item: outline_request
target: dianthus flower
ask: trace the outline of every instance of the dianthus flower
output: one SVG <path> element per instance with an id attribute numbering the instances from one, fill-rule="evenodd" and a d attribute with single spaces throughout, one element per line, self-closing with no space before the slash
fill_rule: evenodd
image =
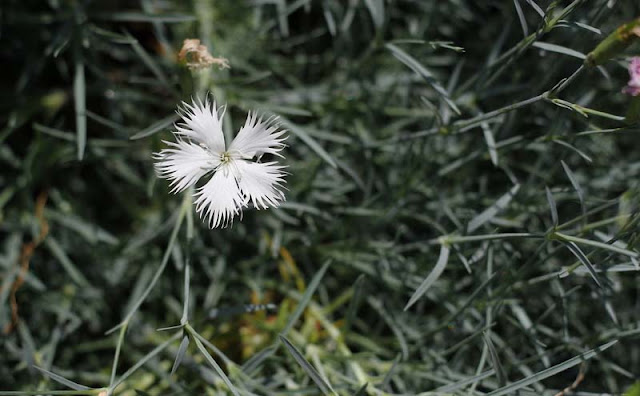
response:
<path id="1" fill-rule="evenodd" d="M 256 209 L 265 209 L 269 207 L 277 207 L 285 198 L 283 191 L 285 168 L 276 162 L 259 162 L 264 154 L 274 155 L 283 158 L 280 152 L 284 147 L 285 131 L 275 124 L 275 117 L 264 120 L 253 111 L 248 114 L 245 124 L 240 129 L 230 145 L 226 145 L 222 127 L 223 109 L 217 107 L 215 102 L 194 100 L 192 104 L 184 103 L 178 111 L 184 121 L 175 125 L 175 142 L 163 141 L 170 147 L 153 154 L 159 176 L 171 180 L 172 193 L 180 193 L 204 177 L 211 174 L 211 178 L 194 192 L 196 210 L 202 219 L 212 228 L 231 224 L 235 215 L 241 215 L 243 207 L 247 207 L 250 201 Z"/>
<path id="2" fill-rule="evenodd" d="M 633 96 L 637 96 L 640 92 L 640 57 L 633 57 L 630 63 L 628 68 L 630 79 L 627 85 L 623 90 L 624 93 L 629 94 Z"/>

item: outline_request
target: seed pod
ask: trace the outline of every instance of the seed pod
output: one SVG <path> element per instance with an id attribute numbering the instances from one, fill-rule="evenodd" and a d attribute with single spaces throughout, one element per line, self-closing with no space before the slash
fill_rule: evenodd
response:
<path id="1" fill-rule="evenodd" d="M 584 64 L 590 66 L 597 66 L 602 64 L 626 49 L 633 41 L 640 38 L 640 17 L 635 20 L 620 26 L 606 38 L 599 43 L 595 49 L 588 54 Z"/>

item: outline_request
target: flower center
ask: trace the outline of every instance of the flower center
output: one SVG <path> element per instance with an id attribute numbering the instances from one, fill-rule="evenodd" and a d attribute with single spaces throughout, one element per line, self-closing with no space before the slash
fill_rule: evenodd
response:
<path id="1" fill-rule="evenodd" d="M 220 163 L 217 169 L 221 169 L 224 173 L 225 176 L 228 176 L 230 172 L 238 180 L 241 178 L 241 174 L 236 164 L 236 161 L 238 157 L 237 153 L 234 151 L 225 151 L 220 154 Z"/>
<path id="2" fill-rule="evenodd" d="M 221 164 L 225 164 L 229 163 L 232 159 L 232 154 L 226 151 L 222 153 L 221 152 L 220 158 Z"/>

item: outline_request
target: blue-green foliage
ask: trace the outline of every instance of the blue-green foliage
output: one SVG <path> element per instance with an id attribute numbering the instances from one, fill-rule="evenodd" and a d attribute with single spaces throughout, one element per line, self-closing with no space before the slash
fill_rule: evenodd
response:
<path id="1" fill-rule="evenodd" d="M 640 6 L 633 1 L 317 0 L 227 1 L 10 1 L 0 4 L 0 109 L 0 394 L 185 395 L 421 394 L 556 394 L 562 390 L 621 394 L 634 383 L 640 370 L 638 306 L 640 263 L 640 161 L 637 126 L 624 121 L 632 97 L 621 94 L 629 58 L 640 53 L 635 43 L 600 66 L 583 66 L 585 57 L 610 31 L 640 15 Z M 231 139 L 249 109 L 277 115 L 289 134 L 284 162 L 288 167 L 286 202 L 279 209 L 249 210 L 229 228 L 210 230 L 196 217 L 188 194 L 172 195 L 166 182 L 156 177 L 151 156 L 170 135 L 177 105 L 199 87 L 227 105 L 224 128 Z M 215 57 L 227 58 L 232 68 L 201 71 L 193 81 L 176 56 L 185 38 L 199 38 Z"/>

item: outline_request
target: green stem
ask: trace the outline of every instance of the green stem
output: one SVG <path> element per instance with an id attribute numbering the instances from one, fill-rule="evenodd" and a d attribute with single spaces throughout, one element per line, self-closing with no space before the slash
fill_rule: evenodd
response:
<path id="1" fill-rule="evenodd" d="M 479 115 L 470 119 L 458 121 L 453 123 L 453 127 L 457 130 L 470 127 L 481 124 L 483 122 L 496 117 L 500 115 L 517 109 L 523 107 L 530 105 L 539 101 L 546 97 L 546 92 L 526 100 L 512 104 L 490 112 Z"/>
<path id="2" fill-rule="evenodd" d="M 542 239 L 545 237 L 541 234 L 527 233 L 502 233 L 500 234 L 474 235 L 470 236 L 445 236 L 429 241 L 429 244 L 435 245 L 436 244 L 454 244 L 472 242 L 492 240 L 505 239 L 533 238 Z"/>
<path id="3" fill-rule="evenodd" d="M 174 246 L 177 239 L 177 235 L 180 229 L 182 222 L 191 206 L 192 194 L 186 193 L 181 205 L 179 213 L 162 261 L 154 276 L 149 284 L 140 297 L 120 324 L 106 332 L 108 334 L 120 328 L 120 330 L 113 361 L 109 388 L 111 393 L 113 391 L 116 373 L 122 346 L 124 342 L 125 334 L 131 319 L 148 296 L 161 276 L 165 269 Z"/>
<path id="4" fill-rule="evenodd" d="M 563 241 L 572 242 L 585 245 L 599 248 L 607 250 L 634 258 L 639 258 L 639 253 L 626 249 L 618 247 L 614 245 L 605 243 L 582 238 L 568 235 L 556 231 L 551 235 L 553 239 L 558 239 Z"/>
<path id="5" fill-rule="evenodd" d="M 588 108 L 575 104 L 573 104 L 574 107 L 587 114 L 589 114 L 600 117 L 610 119 L 617 121 L 624 121 L 625 117 L 612 114 Z"/>
<path id="6" fill-rule="evenodd" d="M 181 208 L 164 255 L 160 266 L 149 284 L 142 294 L 142 295 L 136 302 L 124 319 L 121 324 L 109 331 L 111 332 L 118 328 L 123 326 L 130 321 L 130 320 L 150 293 L 159 279 L 167 265 L 172 251 L 176 241 L 178 232 L 187 212 L 191 207 L 192 195 L 186 193 L 182 203 Z"/>
<path id="7" fill-rule="evenodd" d="M 112 366 L 112 369 L 110 378 L 109 387 L 112 388 L 115 380 L 115 376 L 117 371 L 117 367 L 119 360 L 121 349 L 128 326 L 128 320 L 120 329 L 120 331 L 116 347 L 116 349 Z"/>
<path id="8" fill-rule="evenodd" d="M 0 396 L 34 396 L 46 394 L 47 395 L 59 395 L 63 396 L 74 395 L 99 395 L 103 392 L 107 392 L 105 388 L 98 388 L 100 389 L 77 390 L 50 390 L 28 391 L 0 391 Z"/>

